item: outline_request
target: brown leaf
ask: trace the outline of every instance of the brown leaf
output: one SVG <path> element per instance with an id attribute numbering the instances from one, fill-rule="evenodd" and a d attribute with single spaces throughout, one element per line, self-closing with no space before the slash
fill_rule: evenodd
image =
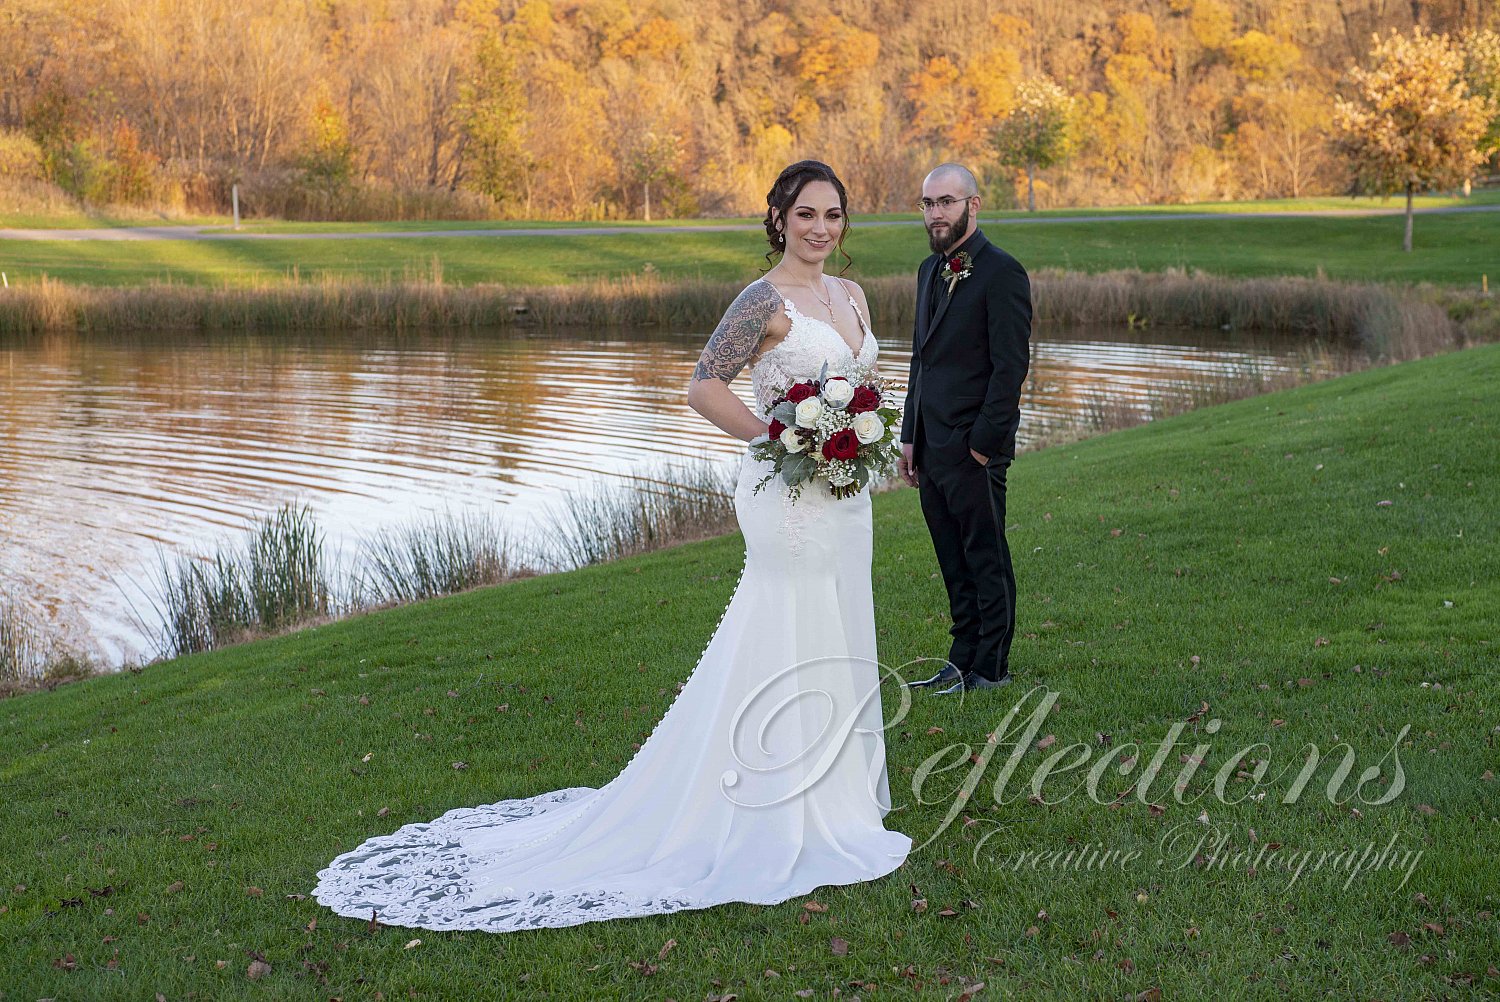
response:
<path id="1" fill-rule="evenodd" d="M 803 908 L 809 912 L 822 913 L 828 911 L 828 906 L 815 900 L 810 900 L 804 903 Z"/>
<path id="2" fill-rule="evenodd" d="M 659 960 L 664 959 L 669 952 L 677 945 L 677 941 L 673 938 L 666 941 L 660 949 L 658 955 Z"/>
<path id="3" fill-rule="evenodd" d="M 1135 969 L 1135 965 L 1132 959 L 1128 958 L 1124 958 L 1117 963 L 1117 967 L 1127 974 L 1133 973 Z"/>
<path id="4" fill-rule="evenodd" d="M 246 972 L 246 976 L 251 980 L 259 980 L 272 971 L 270 965 L 263 961 L 259 960 L 253 960 L 249 965 Z"/>
<path id="5" fill-rule="evenodd" d="M 829 943 L 831 952 L 837 956 L 843 956 L 848 954 L 849 945 L 847 941 L 839 937 L 830 937 Z"/>
<path id="6" fill-rule="evenodd" d="M 183 882 L 179 880 L 172 883 L 165 888 L 164 893 L 173 894 L 181 891 L 184 887 Z"/>
<path id="7" fill-rule="evenodd" d="M 1393 945 L 1404 948 L 1410 944 L 1410 938 L 1408 934 L 1400 930 L 1390 933 L 1387 940 Z"/>
<path id="8" fill-rule="evenodd" d="M 255 886 L 248 886 L 246 889 L 247 896 L 256 897 L 261 897 L 265 894 L 262 888 Z"/>
<path id="9" fill-rule="evenodd" d="M 1439 923 L 1430 923 L 1424 923 L 1423 927 L 1427 930 L 1439 936 L 1444 936 L 1444 926 Z"/>
<path id="10" fill-rule="evenodd" d="M 1040 931 L 1038 926 L 1032 925 L 1027 928 L 1024 933 L 1025 938 L 1033 938 L 1039 935 Z"/>
<path id="11" fill-rule="evenodd" d="M 970 1002 L 976 995 L 984 990 L 985 986 L 985 982 L 974 982 L 966 987 L 961 994 L 957 997 L 956 1002 Z"/>
<path id="12" fill-rule="evenodd" d="M 1036 742 L 1036 750 L 1041 751 L 1046 749 L 1056 742 L 1056 738 L 1055 734 L 1048 734 Z"/>
<path id="13" fill-rule="evenodd" d="M 658 965 L 647 962 L 629 961 L 628 965 L 643 976 L 651 976 L 656 974 L 659 969 Z"/>
<path id="14" fill-rule="evenodd" d="M 914 898 L 912 901 L 912 907 L 914 911 L 920 914 L 926 911 L 928 906 L 928 901 L 924 898 Z"/>
<path id="15" fill-rule="evenodd" d="M 1439 812 L 1430 805 L 1424 803 L 1417 805 L 1417 810 L 1426 815 L 1431 816 L 1436 816 Z"/>
<path id="16" fill-rule="evenodd" d="M 940 917 L 956 917 L 959 913 L 954 908 L 946 906 L 936 914 Z"/>
<path id="17" fill-rule="evenodd" d="M 1160 1002 L 1161 996 L 1161 989 L 1155 985 L 1139 993 L 1135 997 L 1135 1002 Z"/>

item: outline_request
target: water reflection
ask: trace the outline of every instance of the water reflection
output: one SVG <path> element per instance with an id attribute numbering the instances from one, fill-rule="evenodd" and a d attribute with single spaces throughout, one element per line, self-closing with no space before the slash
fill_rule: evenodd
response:
<path id="1" fill-rule="evenodd" d="M 150 580 L 159 553 L 208 553 L 216 542 L 239 536 L 249 519 L 290 500 L 309 503 L 331 547 L 352 551 L 354 541 L 433 512 L 499 508 L 516 531 L 536 531 L 560 491 L 703 459 L 733 463 L 744 448 L 685 407 L 684 391 L 706 334 L 633 331 L 609 338 L 573 333 L 461 332 L 357 333 L 52 337 L 0 342 L 0 588 L 24 599 L 55 633 L 116 663 L 148 653 L 130 612 L 151 619 L 150 602 L 127 583 Z M 1039 329 L 1021 422 L 1023 443 L 1072 418 L 1095 397 L 1143 404 L 1152 387 L 1189 375 L 1253 365 L 1277 372 L 1294 354 L 1291 343 L 1252 344 L 1217 333 Z M 910 346 L 882 339 L 881 369 L 904 382 Z M 749 401 L 748 379 L 735 387 Z"/>

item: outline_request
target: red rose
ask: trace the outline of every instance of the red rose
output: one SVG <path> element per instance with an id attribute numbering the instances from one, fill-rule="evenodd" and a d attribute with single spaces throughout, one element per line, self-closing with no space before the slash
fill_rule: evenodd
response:
<path id="1" fill-rule="evenodd" d="M 825 459 L 852 459 L 856 457 L 859 445 L 857 436 L 852 429 L 846 428 L 837 432 L 824 443 L 822 450 Z"/>
<path id="2" fill-rule="evenodd" d="M 818 391 L 816 384 L 812 382 L 804 382 L 793 385 L 788 391 L 787 398 L 791 403 L 798 403 L 806 399 L 815 395 Z"/>
<path id="3" fill-rule="evenodd" d="M 848 413 L 855 414 L 875 410 L 879 407 L 880 401 L 879 394 L 871 388 L 866 386 L 857 387 L 846 409 Z"/>
<path id="4" fill-rule="evenodd" d="M 961 258 L 957 257 L 953 257 L 948 262 L 948 266 L 949 270 L 956 273 L 963 270 L 963 262 Z"/>
<path id="5" fill-rule="evenodd" d="M 787 427 L 778 420 L 772 418 L 769 424 L 768 434 L 770 439 L 777 439 Z"/>

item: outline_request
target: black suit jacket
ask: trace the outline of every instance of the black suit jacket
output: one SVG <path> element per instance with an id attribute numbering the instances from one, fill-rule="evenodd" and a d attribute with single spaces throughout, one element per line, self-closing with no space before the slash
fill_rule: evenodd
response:
<path id="1" fill-rule="evenodd" d="M 918 456 L 928 450 L 952 463 L 967 458 L 970 448 L 988 457 L 990 465 L 1013 460 L 1020 413 L 1020 394 L 1029 369 L 1032 307 L 1028 274 L 1013 256 L 989 242 L 979 229 L 949 255 L 932 254 L 919 267 L 911 365 L 900 441 L 913 443 Z M 969 251 L 973 273 L 957 282 L 950 296 L 940 269 L 957 251 Z M 929 323 L 928 297 L 934 282 L 942 283 L 937 311 Z"/>

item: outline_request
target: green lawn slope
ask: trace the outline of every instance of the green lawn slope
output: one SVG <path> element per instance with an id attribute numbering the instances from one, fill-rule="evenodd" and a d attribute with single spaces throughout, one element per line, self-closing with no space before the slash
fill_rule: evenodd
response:
<path id="1" fill-rule="evenodd" d="M 182 999 L 771 998 L 952 997 L 981 981 L 983 998 L 1130 998 L 1156 987 L 1163 998 L 1468 997 L 1500 986 L 1497 784 L 1497 593 L 1500 345 L 1382 368 L 1022 456 L 1010 470 L 1010 538 L 1021 595 L 1012 687 L 957 699 L 885 690 L 895 827 L 918 845 L 902 869 L 879 882 L 818 890 L 816 912 L 799 900 L 497 936 L 379 927 L 335 916 L 307 897 L 319 867 L 367 837 L 458 807 L 610 780 L 644 740 L 693 666 L 733 589 L 744 551 L 735 535 L 584 570 L 488 588 L 0 703 L 0 939 L 0 999 Z M 946 652 L 946 602 L 913 490 L 875 497 L 877 619 L 882 659 L 891 667 Z M 995 801 L 1004 743 L 983 770 L 968 760 L 1034 685 L 1056 699 Z M 1130 775 L 1104 774 L 1097 803 L 1078 787 L 1087 767 L 1028 786 L 1044 758 L 1077 742 L 1092 759 L 1139 757 Z M 1140 857 L 1105 869 L 1016 857 L 1092 846 Z M 1245 747 L 1268 766 L 1263 783 L 1230 778 L 1222 801 L 1211 788 L 1215 771 Z M 1182 728 L 1145 798 L 1128 791 L 1175 726 Z M 1385 868 L 1357 872 L 1317 854 L 1382 853 Z M 1326 756 L 1298 798 L 1286 803 L 1312 743 Z M 1326 790 L 1346 749 L 1354 760 L 1334 803 Z M 1204 766 L 1174 795 L 1183 757 L 1202 754 Z M 929 759 L 952 767 L 912 786 Z"/>

